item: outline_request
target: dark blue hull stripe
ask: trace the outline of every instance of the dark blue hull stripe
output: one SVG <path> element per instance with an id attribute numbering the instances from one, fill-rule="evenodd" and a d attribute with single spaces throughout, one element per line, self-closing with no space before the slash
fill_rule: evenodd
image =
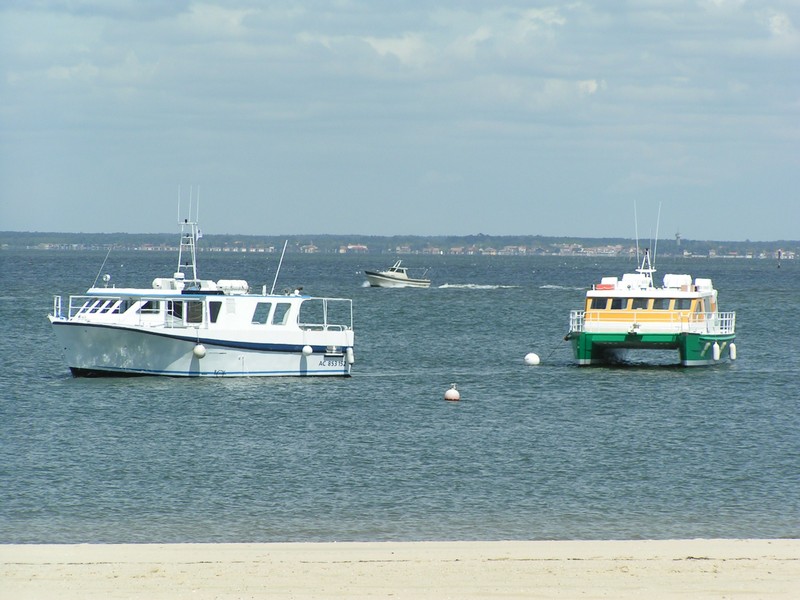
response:
<path id="1" fill-rule="evenodd" d="M 134 369 L 102 368 L 70 368 L 75 377 L 94 377 L 145 376 L 203 377 L 282 376 L 342 376 L 349 377 L 352 375 L 346 370 L 301 370 L 269 371 L 233 371 L 229 372 L 211 371 L 193 371 Z"/>

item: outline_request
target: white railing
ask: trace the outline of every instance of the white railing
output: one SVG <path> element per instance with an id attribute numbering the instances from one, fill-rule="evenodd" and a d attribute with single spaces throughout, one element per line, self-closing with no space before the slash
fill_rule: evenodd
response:
<path id="1" fill-rule="evenodd" d="M 570 312 L 570 316 L 569 331 L 572 332 L 579 333 L 583 332 L 584 323 L 585 311 L 581 310 L 573 310 Z"/>
<path id="2" fill-rule="evenodd" d="M 735 312 L 721 312 L 716 314 L 716 330 L 712 333 L 723 334 L 733 334 L 735 331 Z"/>
<path id="3" fill-rule="evenodd" d="M 61 296 L 54 296 L 54 316 L 65 316 L 69 319 L 91 320 L 108 324 L 124 324 L 136 326 L 162 326 L 167 328 L 208 327 L 208 316 L 197 322 L 188 319 L 188 314 L 172 312 L 163 302 L 201 302 L 191 297 L 141 296 L 134 297 L 76 295 L 70 296 L 67 315 L 62 315 Z M 325 331 L 347 331 L 353 329 L 353 308 L 351 299 L 337 298 L 308 298 L 302 302 L 318 301 L 317 309 L 306 316 L 300 313 L 301 320 L 298 324 L 301 329 Z M 153 304 L 151 308 L 142 307 L 134 314 L 126 314 L 127 308 L 135 302 L 149 301 Z M 183 308 L 184 313 L 190 309 Z"/>
<path id="4" fill-rule="evenodd" d="M 117 297 L 76 296 L 75 296 L 69 296 L 68 318 L 72 319 L 79 315 L 86 314 L 119 312 L 118 308 L 123 298 Z"/>
<path id="5" fill-rule="evenodd" d="M 643 320 L 638 320 L 636 311 L 622 311 L 618 316 L 612 312 L 591 312 L 588 320 L 584 310 L 572 310 L 570 314 L 570 333 L 579 333 L 585 331 L 588 323 L 592 331 L 616 331 L 623 330 L 641 332 L 666 332 L 670 331 L 700 333 L 719 335 L 733 334 L 735 330 L 735 312 L 703 313 L 686 313 L 666 312 L 662 315 L 650 311 L 641 314 Z"/>
<path id="6" fill-rule="evenodd" d="M 308 330 L 331 331 L 345 331 L 353 328 L 353 319 L 352 300 L 340 298 L 310 298 L 304 301 L 304 306 L 310 302 L 321 302 L 321 314 L 305 315 L 302 308 L 299 316 L 299 320 L 298 324 L 301 329 Z M 313 319 L 322 317 L 322 322 L 317 322 Z"/>

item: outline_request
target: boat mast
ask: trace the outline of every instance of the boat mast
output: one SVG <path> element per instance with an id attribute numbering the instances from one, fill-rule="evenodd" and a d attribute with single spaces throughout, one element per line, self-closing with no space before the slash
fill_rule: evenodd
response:
<path id="1" fill-rule="evenodd" d="M 190 283 L 195 286 L 199 284 L 197 274 L 196 263 L 197 240 L 202 237 L 197 220 L 199 216 L 199 190 L 194 220 L 192 217 L 192 190 L 190 187 L 189 202 L 189 217 L 180 221 L 181 231 L 181 235 L 178 260 L 178 266 L 175 277 L 184 279 L 185 283 Z M 179 204 L 178 208 L 180 216 L 180 190 L 179 193 Z"/>
<path id="2" fill-rule="evenodd" d="M 273 295 L 282 264 L 288 242 L 288 239 L 286 239 L 283 248 L 279 262 L 275 275 L 272 287 L 269 295 Z"/>

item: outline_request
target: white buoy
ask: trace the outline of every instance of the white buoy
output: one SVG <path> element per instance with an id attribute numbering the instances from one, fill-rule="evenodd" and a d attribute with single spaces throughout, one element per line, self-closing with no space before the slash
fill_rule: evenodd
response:
<path id="1" fill-rule="evenodd" d="M 194 348 L 193 351 L 194 356 L 198 358 L 199 359 L 203 358 L 206 354 L 206 349 L 203 344 L 197 343 Z"/>
<path id="2" fill-rule="evenodd" d="M 540 363 L 540 357 L 535 353 L 532 352 L 525 355 L 524 360 L 525 364 L 532 366 L 539 365 Z"/>
<path id="3" fill-rule="evenodd" d="M 715 341 L 712 347 L 712 353 L 713 359 L 714 361 L 718 361 L 720 359 L 721 355 L 721 350 L 719 344 Z"/>
<path id="4" fill-rule="evenodd" d="M 310 356 L 313 352 L 313 348 L 309 345 L 304 345 L 302 349 L 302 354 L 305 356 Z"/>
<path id="5" fill-rule="evenodd" d="M 350 347 L 346 349 L 346 357 L 347 363 L 351 365 L 355 363 L 354 355 L 354 351 L 352 347 Z"/>
<path id="6" fill-rule="evenodd" d="M 736 351 L 736 347 L 735 343 L 731 342 L 729 345 L 729 355 L 731 360 L 736 360 L 737 356 Z"/>
<path id="7" fill-rule="evenodd" d="M 446 391 L 444 396 L 445 400 L 450 401 L 460 401 L 460 394 L 457 389 L 456 383 L 451 384 L 451 388 Z"/>

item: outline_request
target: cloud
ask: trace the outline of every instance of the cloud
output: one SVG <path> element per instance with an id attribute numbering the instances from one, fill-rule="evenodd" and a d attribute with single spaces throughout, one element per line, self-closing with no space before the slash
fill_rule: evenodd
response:
<path id="1" fill-rule="evenodd" d="M 769 5 L 742 0 L 644 1 L 625 4 L 583 0 L 566 3 L 508 0 L 502 4 L 409 1 L 400 3 L 221 0 L 165 2 L 158 0 L 9 0 L 0 5 L 0 203 L 20 202 L 34 185 L 42 201 L 61 202 L 62 188 L 74 190 L 73 198 L 101 197 L 100 189 L 117 189 L 119 174 L 148 172 L 154 187 L 192 181 L 210 189 L 216 180 L 240 197 L 261 196 L 266 186 L 277 196 L 302 200 L 330 195 L 362 208 L 367 198 L 384 197 L 416 182 L 432 194 L 419 202 L 445 201 L 455 189 L 467 204 L 482 185 L 505 189 L 503 212 L 513 215 L 520 191 L 541 185 L 544 196 L 559 197 L 560 185 L 574 188 L 574 201 L 598 204 L 625 190 L 679 191 L 705 210 L 710 190 L 728 190 L 744 172 L 768 189 L 797 189 L 800 90 L 794 73 L 800 52 L 799 9 L 793 0 L 772 0 Z M 333 225 L 311 210 L 321 230 Z M 21 208 L 7 226 L 26 222 Z"/>
<path id="2" fill-rule="evenodd" d="M 769 30 L 772 36 L 779 39 L 792 39 L 796 37 L 797 33 L 788 15 L 778 12 L 770 12 L 766 18 Z"/>
<path id="3" fill-rule="evenodd" d="M 415 67 L 421 67 L 430 61 L 430 51 L 421 35 L 409 33 L 398 37 L 386 38 L 379 38 L 368 36 L 363 39 L 373 50 L 383 57 L 392 57 L 398 60 L 403 65 Z"/>
<path id="4" fill-rule="evenodd" d="M 177 26 L 197 40 L 198 38 L 213 39 L 221 39 L 240 38 L 249 33 L 249 29 L 245 22 L 248 17 L 258 15 L 260 11 L 251 8 L 243 9 L 233 9 L 218 5 L 201 3 L 190 6 L 187 11 L 178 15 Z"/>
<path id="5" fill-rule="evenodd" d="M 577 81 L 577 87 L 581 94 L 588 95 L 592 95 L 597 93 L 600 89 L 605 87 L 605 81 L 599 81 L 595 79 L 589 80 Z"/>

